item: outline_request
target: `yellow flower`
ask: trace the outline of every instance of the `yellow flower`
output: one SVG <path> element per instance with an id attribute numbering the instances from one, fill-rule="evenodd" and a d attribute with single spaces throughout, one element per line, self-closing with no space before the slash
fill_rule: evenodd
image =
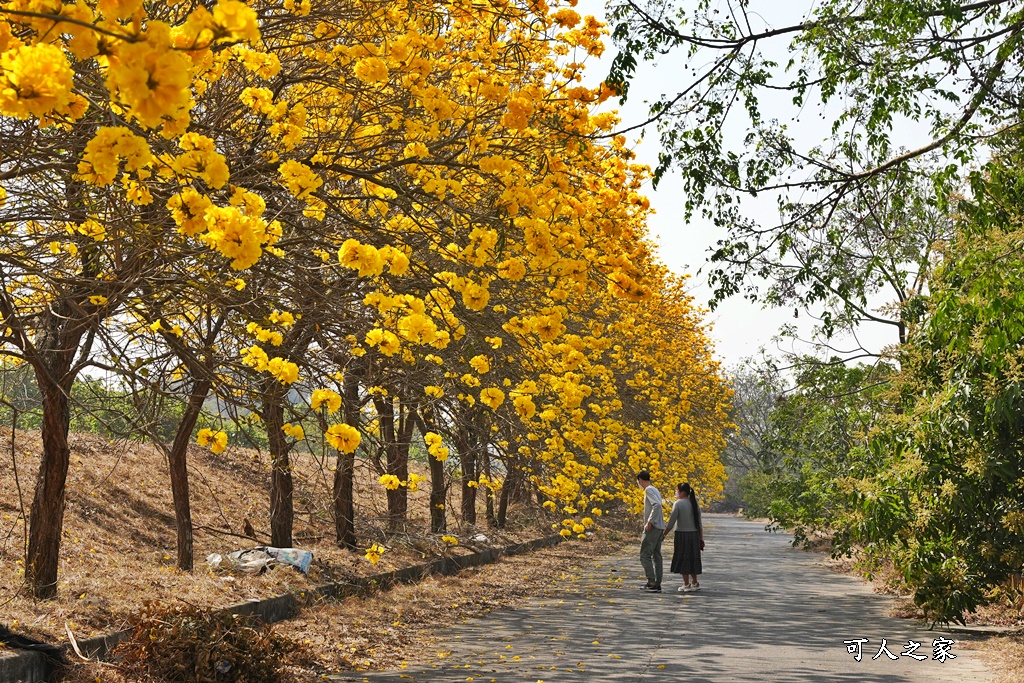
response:
<path id="1" fill-rule="evenodd" d="M 490 295 L 487 286 L 470 282 L 465 285 L 462 294 L 462 300 L 465 306 L 471 310 L 480 311 L 485 308 L 489 300 Z"/>
<path id="2" fill-rule="evenodd" d="M 100 127 L 87 144 L 81 160 L 78 165 L 78 177 L 96 186 L 105 186 L 112 183 L 119 172 L 121 161 L 125 162 L 124 167 L 126 171 L 137 173 L 153 164 L 153 156 L 146 140 L 124 127 Z M 95 221 L 88 221 L 78 229 L 83 234 L 87 234 L 98 242 L 105 238 L 105 228 Z M 173 209 L 169 200 L 168 207 Z"/>
<path id="3" fill-rule="evenodd" d="M 258 261 L 262 251 L 262 245 L 268 241 L 267 224 L 262 218 L 246 216 L 235 207 L 209 207 L 206 212 L 207 233 L 201 236 L 203 242 L 231 260 L 230 265 L 233 270 L 247 269 Z"/>
<path id="4" fill-rule="evenodd" d="M 186 187 L 179 194 L 173 195 L 169 198 L 166 205 L 179 229 L 185 235 L 194 236 L 206 229 L 206 210 L 212 206 L 212 201 L 206 196 L 201 194 L 192 187 Z M 233 286 L 240 291 L 246 286 L 244 280 L 236 279 L 228 281 L 228 286 Z M 82 165 L 80 164 L 79 168 L 81 173 Z"/>
<path id="5" fill-rule="evenodd" d="M 360 277 L 380 275 L 383 271 L 384 261 L 378 249 L 371 245 L 362 244 L 356 240 L 350 238 L 343 243 L 338 253 L 338 258 L 341 265 L 351 269 L 357 270 Z"/>
<path id="6" fill-rule="evenodd" d="M 473 369 L 480 374 L 486 374 L 490 369 L 489 361 L 487 357 L 483 355 L 477 355 L 470 360 L 469 363 Z"/>
<path id="7" fill-rule="evenodd" d="M 444 396 L 444 391 L 442 387 L 432 385 L 425 387 L 424 392 L 426 396 L 437 398 L 440 398 Z"/>
<path id="8" fill-rule="evenodd" d="M 293 437 L 298 441 L 304 440 L 304 431 L 301 425 L 295 424 L 287 423 L 282 427 L 282 431 L 289 436 Z"/>
<path id="9" fill-rule="evenodd" d="M 241 351 L 241 359 L 244 364 L 257 370 L 262 371 L 266 370 L 269 364 L 269 357 L 259 346 L 251 346 Z"/>
<path id="10" fill-rule="evenodd" d="M 513 398 L 513 404 L 518 415 L 525 419 L 531 419 L 536 413 L 536 407 L 531 397 L 527 395 L 515 395 Z"/>
<path id="11" fill-rule="evenodd" d="M 73 73 L 65 55 L 58 45 L 43 42 L 33 45 L 26 45 L 5 51 L 0 57 L 0 113 L 22 119 L 32 116 L 43 118 L 55 113 L 68 113 L 72 103 Z"/>
<path id="12" fill-rule="evenodd" d="M 220 0 L 213 8 L 213 22 L 218 30 L 217 38 L 227 41 L 235 42 L 240 41 L 255 43 L 260 40 L 260 33 L 256 11 L 244 3 L 237 0 Z"/>
<path id="13" fill-rule="evenodd" d="M 383 474 L 379 479 L 379 483 L 387 489 L 390 490 L 396 490 L 405 484 L 396 476 L 392 474 Z"/>
<path id="14" fill-rule="evenodd" d="M 365 556 L 371 563 L 376 564 L 387 550 L 387 548 L 374 542 L 366 551 Z"/>
<path id="15" fill-rule="evenodd" d="M 323 180 L 309 167 L 297 161 L 291 160 L 283 163 L 278 167 L 278 171 L 286 187 L 293 196 L 300 199 L 304 199 L 310 196 L 323 185 Z"/>
<path id="16" fill-rule="evenodd" d="M 398 323 L 398 328 L 403 337 L 412 342 L 420 344 L 428 344 L 434 341 L 437 335 L 437 326 L 430 317 L 419 313 L 415 313 L 402 317 Z"/>
<path id="17" fill-rule="evenodd" d="M 361 440 L 361 436 L 356 429 L 347 424 L 342 423 L 333 425 L 329 427 L 325 435 L 326 440 L 333 448 L 346 453 L 351 453 L 355 451 Z"/>
<path id="18" fill-rule="evenodd" d="M 389 73 L 387 65 L 384 60 L 378 57 L 367 57 L 357 61 L 354 70 L 356 77 L 365 83 L 372 85 L 380 85 L 386 83 L 389 77 Z"/>
<path id="19" fill-rule="evenodd" d="M 184 134 L 177 143 L 184 153 L 173 158 L 171 166 L 175 173 L 186 178 L 198 178 L 214 189 L 220 189 L 226 184 L 230 177 L 230 172 L 225 157 L 217 151 L 213 140 L 197 133 L 192 132 Z M 232 207 L 236 213 L 258 219 L 258 215 L 253 216 L 250 211 Z"/>
<path id="20" fill-rule="evenodd" d="M 328 414 L 332 414 L 336 412 L 340 409 L 342 403 L 342 399 L 340 395 L 334 391 L 329 389 L 315 389 L 311 395 L 311 407 L 315 410 L 326 404 Z"/>
<path id="21" fill-rule="evenodd" d="M 298 366 L 294 363 L 279 357 L 275 357 L 268 362 L 267 369 L 280 383 L 287 385 L 295 382 L 298 378 Z"/>
<path id="22" fill-rule="evenodd" d="M 518 259 L 512 258 L 498 264 L 498 273 L 502 278 L 514 281 L 522 280 L 526 273 L 525 265 Z"/>
<path id="23" fill-rule="evenodd" d="M 207 428 L 202 428 L 197 435 L 197 443 L 204 447 L 209 445 L 212 453 L 217 454 L 224 452 L 228 442 L 228 436 L 226 432 Z"/>
<path id="24" fill-rule="evenodd" d="M 481 402 L 487 405 L 492 409 L 496 409 L 504 402 L 505 396 L 503 391 L 495 387 L 489 387 L 484 389 L 480 393 L 480 398 Z"/>
<path id="25" fill-rule="evenodd" d="M 192 61 L 186 53 L 170 48 L 170 27 L 162 22 L 151 22 L 142 41 L 118 44 L 116 52 L 108 59 L 106 86 L 109 90 L 116 93 L 120 103 L 126 106 L 131 116 L 145 127 L 155 128 L 163 124 L 165 117 L 174 118 L 184 114 L 187 118 L 187 109 L 192 98 L 191 86 L 193 69 Z"/>
<path id="26" fill-rule="evenodd" d="M 566 538 L 570 537 L 572 535 L 572 531 L 568 528 L 564 528 L 559 531 L 560 535 Z"/>
<path id="27" fill-rule="evenodd" d="M 101 306 L 106 304 L 108 300 L 106 296 L 100 295 L 92 295 L 88 297 L 90 303 L 97 306 Z"/>
<path id="28" fill-rule="evenodd" d="M 452 546 L 457 546 L 459 543 L 457 538 L 453 536 L 449 535 L 445 535 L 440 538 L 446 544 Z"/>

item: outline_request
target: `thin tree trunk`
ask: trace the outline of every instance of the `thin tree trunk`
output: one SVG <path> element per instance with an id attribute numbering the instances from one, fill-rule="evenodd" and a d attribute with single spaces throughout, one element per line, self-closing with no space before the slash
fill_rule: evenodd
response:
<path id="1" fill-rule="evenodd" d="M 445 464 L 431 455 L 427 456 L 430 475 L 430 494 L 429 498 L 430 516 L 430 532 L 435 533 L 443 533 L 446 529 L 446 511 L 445 507 L 447 486 Z M 439 434 L 431 411 L 427 406 L 411 416 L 420 418 L 419 426 L 421 433 L 425 435 L 429 431 Z"/>
<path id="2" fill-rule="evenodd" d="M 70 455 L 68 437 L 70 417 L 68 392 L 62 386 L 36 373 L 42 393 L 43 419 L 41 428 L 43 449 L 30 515 L 29 543 L 26 561 L 26 581 L 35 599 L 50 599 L 56 597 L 60 547 L 66 498 L 66 484 Z"/>
<path id="3" fill-rule="evenodd" d="M 406 481 L 399 471 L 399 464 L 396 452 L 395 420 L 393 400 L 391 396 L 383 397 L 374 395 L 373 401 L 378 417 L 379 428 L 381 437 L 384 443 L 384 452 L 385 456 L 384 473 L 396 476 L 402 481 Z M 405 487 L 400 486 L 394 489 L 386 489 L 388 528 L 396 529 L 403 497 L 406 491 Z"/>
<path id="4" fill-rule="evenodd" d="M 482 457 L 484 473 L 488 481 L 488 485 L 485 489 L 484 493 L 485 497 L 485 518 L 489 527 L 493 528 L 497 527 L 497 522 L 495 517 L 494 494 L 490 486 L 492 474 L 490 451 L 485 445 L 481 453 Z"/>
<path id="5" fill-rule="evenodd" d="M 497 514 L 495 520 L 497 528 L 504 529 L 507 522 L 507 515 L 512 489 L 517 486 L 517 479 L 516 475 L 517 469 L 513 466 L 509 466 L 501 488 L 499 499 Z"/>
<path id="6" fill-rule="evenodd" d="M 284 422 L 284 392 L 280 384 L 267 385 L 263 394 L 262 418 L 266 426 L 272 466 L 270 513 L 271 541 L 272 546 L 286 548 L 293 546 L 293 530 L 294 514 L 293 497 L 294 487 L 289 455 L 290 448 L 283 430 Z"/>
<path id="7" fill-rule="evenodd" d="M 399 401 L 399 417 L 396 436 L 394 469 L 398 470 L 395 475 L 405 482 L 409 480 L 409 456 L 411 445 L 411 440 L 415 424 L 413 416 L 415 412 L 415 406 Z M 396 513 L 397 521 L 402 525 L 406 524 L 408 511 L 408 487 L 402 487 L 402 494 Z"/>
<path id="8" fill-rule="evenodd" d="M 86 300 L 85 291 L 71 292 L 51 303 L 40 317 L 37 340 L 21 347 L 32 366 L 42 398 L 43 411 L 41 433 L 43 447 L 29 519 L 29 540 L 25 563 L 25 582 L 35 599 L 50 599 L 56 597 L 60 549 L 66 500 L 66 483 L 70 458 L 68 439 L 70 420 L 70 395 L 76 373 L 72 371 L 75 358 L 90 325 L 89 321 L 76 316 L 71 300 L 81 305 Z M 83 182 L 67 177 L 65 181 L 65 195 L 68 211 L 66 218 L 77 222 L 85 219 Z M 98 271 L 93 244 L 82 249 L 81 275 L 86 278 L 94 278 Z M 4 313 L 10 326 L 15 312 L 5 305 Z M 79 156 L 83 149 L 76 145 L 75 156 Z M 92 346 L 89 336 L 86 347 Z"/>
<path id="9" fill-rule="evenodd" d="M 334 504 L 336 531 L 336 542 L 340 548 L 356 549 L 356 539 L 354 525 L 355 517 L 354 498 L 353 494 L 355 453 L 339 452 L 334 480 Z M 350 372 L 345 374 L 342 390 L 343 398 L 343 411 L 345 423 L 354 428 L 359 429 L 359 403 L 358 380 L 354 374 Z"/>
<path id="10" fill-rule="evenodd" d="M 463 523 L 469 525 L 476 525 L 476 499 L 477 489 L 476 485 L 470 486 L 470 482 L 475 482 L 478 478 L 476 471 L 476 453 L 472 443 L 468 426 L 460 425 L 456 432 L 455 443 L 458 452 L 462 474 L 461 483 L 461 510 Z"/>
<path id="11" fill-rule="evenodd" d="M 431 479 L 431 485 L 429 502 L 430 508 L 430 529 L 432 533 L 441 533 L 446 531 L 446 512 L 445 508 L 446 490 L 445 463 L 428 454 L 428 460 Z"/>
<path id="12" fill-rule="evenodd" d="M 195 382 L 183 415 L 180 421 L 168 456 L 170 477 L 175 516 L 177 543 L 177 565 L 180 570 L 191 571 L 194 565 L 193 530 L 190 509 L 190 491 L 187 468 L 187 449 L 191 439 L 191 435 L 212 385 L 209 380 L 199 380 Z"/>

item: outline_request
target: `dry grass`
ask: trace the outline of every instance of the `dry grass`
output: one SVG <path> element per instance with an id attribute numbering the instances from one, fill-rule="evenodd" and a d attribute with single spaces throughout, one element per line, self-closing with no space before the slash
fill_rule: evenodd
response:
<path id="1" fill-rule="evenodd" d="M 435 644 L 445 626 L 479 616 L 493 609 L 514 606 L 530 597 L 551 595 L 570 581 L 588 560 L 615 552 L 633 539 L 611 529 L 603 529 L 587 542 L 575 541 L 521 556 L 505 558 L 494 564 L 466 570 L 453 577 L 431 577 L 418 584 L 399 586 L 375 595 L 307 606 L 297 618 L 274 625 L 275 632 L 299 643 L 300 649 L 287 663 L 285 680 L 298 683 L 313 683 L 329 673 L 401 668 L 436 654 Z M 115 665 L 91 663 L 74 665 L 65 683 L 133 683 Z"/>
<path id="2" fill-rule="evenodd" d="M 965 649 L 971 649 L 979 652 L 988 665 L 997 675 L 992 683 L 1019 683 L 1024 680 L 1024 636 L 1008 636 L 993 637 L 982 640 L 964 643 Z"/>
<path id="3" fill-rule="evenodd" d="M 310 454 L 294 453 L 295 495 L 295 545 L 314 551 L 316 557 L 308 577 L 285 566 L 258 576 L 209 570 L 202 558 L 269 542 L 269 466 L 267 454 L 236 447 L 216 456 L 194 445 L 188 452 L 196 564 L 192 574 L 174 568 L 176 541 L 166 461 L 153 445 L 110 441 L 94 435 L 71 435 L 71 459 L 60 568 L 59 598 L 42 603 L 31 600 L 23 588 L 25 522 L 20 511 L 30 506 L 41 446 L 38 432 L 17 432 L 15 452 L 12 459 L 9 429 L 0 432 L 0 526 L 0 614 L 19 631 L 51 642 L 64 640 L 65 622 L 82 638 L 121 627 L 127 614 L 135 613 L 144 600 L 181 601 L 203 606 L 223 606 L 418 563 L 445 549 L 438 536 L 427 534 L 428 491 L 411 492 L 408 533 L 388 536 L 384 527 L 385 496 L 367 462 L 357 465 L 357 534 L 363 546 L 382 541 L 391 549 L 375 567 L 360 553 L 336 548 L 330 510 L 331 463 L 320 463 Z M 530 519 L 510 513 L 510 529 L 499 533 L 483 528 L 494 546 L 550 533 L 549 522 L 538 517 Z M 477 530 L 461 529 L 450 519 L 450 529 L 462 542 L 453 553 L 472 553 L 474 545 L 466 540 Z M 242 536 L 247 519 L 255 529 L 258 541 Z M 450 501 L 449 510 L 457 509 L 457 500 Z"/>

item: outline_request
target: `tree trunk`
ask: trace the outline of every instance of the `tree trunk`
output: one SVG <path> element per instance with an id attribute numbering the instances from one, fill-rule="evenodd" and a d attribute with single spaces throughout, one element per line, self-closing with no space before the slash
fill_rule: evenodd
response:
<path id="1" fill-rule="evenodd" d="M 513 466 L 509 466 L 501 488 L 497 513 L 495 521 L 497 528 L 504 529 L 507 522 L 507 516 L 510 499 L 512 495 L 512 491 L 517 485 L 517 478 L 515 474 L 518 470 Z"/>
<path id="2" fill-rule="evenodd" d="M 76 372 L 72 372 L 76 355 L 88 330 L 100 321 L 75 315 L 87 299 L 85 290 L 74 288 L 50 303 L 39 317 L 35 342 L 23 345 L 22 349 L 33 369 L 42 398 L 43 411 L 41 433 L 43 447 L 29 519 L 29 541 L 25 561 L 25 582 L 35 599 L 56 598 L 60 548 L 66 499 L 66 485 L 70 456 L 68 437 L 70 422 L 69 400 Z M 85 219 L 84 200 L 84 183 L 67 177 L 65 181 L 65 196 L 68 212 L 66 218 L 77 222 Z M 81 277 L 94 278 L 98 271 L 93 244 L 80 251 L 82 256 Z M 14 325 L 15 311 L 5 306 L 3 313 L 8 325 Z M 76 145 L 74 157 L 80 156 L 82 149 Z M 87 350 L 91 345 L 91 335 L 86 344 Z"/>
<path id="3" fill-rule="evenodd" d="M 378 414 L 381 434 L 385 444 L 385 472 L 395 476 L 403 482 L 408 482 L 408 457 L 412 423 L 405 404 L 399 402 L 397 416 L 395 410 L 395 398 L 390 395 L 385 397 L 374 396 L 374 404 Z M 408 489 L 405 485 L 394 489 L 386 489 L 388 511 L 388 524 L 391 529 L 397 529 L 405 522 L 408 508 Z"/>
<path id="4" fill-rule="evenodd" d="M 476 470 L 476 453 L 472 443 L 470 432 L 468 426 L 460 425 L 456 432 L 455 443 L 460 460 L 460 465 L 462 473 L 461 484 L 461 510 L 463 523 L 469 525 L 476 525 L 476 499 L 477 489 L 476 485 L 470 486 L 470 482 L 476 482 L 478 478 Z"/>
<path id="5" fill-rule="evenodd" d="M 168 456 L 170 477 L 175 516 L 177 543 L 177 565 L 180 570 L 191 571 L 194 565 L 193 534 L 190 510 L 190 491 L 187 468 L 187 449 L 191 439 L 191 435 L 212 385 L 209 380 L 200 380 L 195 382 L 183 415 L 180 421 Z"/>
<path id="6" fill-rule="evenodd" d="M 510 491 L 510 503 L 524 504 L 529 505 L 531 501 L 531 491 L 528 478 L 524 473 L 526 465 L 514 461 L 509 467 L 509 472 L 514 473 L 513 480 L 513 484 Z"/>
<path id="7" fill-rule="evenodd" d="M 495 515 L 494 498 L 494 494 L 490 485 L 492 476 L 491 463 L 491 458 L 489 450 L 486 446 L 481 451 L 484 473 L 488 481 L 488 485 L 485 489 L 484 493 L 485 497 L 485 518 L 489 527 L 494 528 L 497 526 Z"/>
<path id="8" fill-rule="evenodd" d="M 373 402 L 377 412 L 380 434 L 384 444 L 385 461 L 384 466 L 384 473 L 397 476 L 401 481 L 407 481 L 398 471 L 398 464 L 395 452 L 395 420 L 393 400 L 391 396 L 383 397 L 374 395 Z M 387 508 L 388 527 L 393 530 L 397 525 L 398 511 L 402 504 L 403 495 L 407 489 L 401 486 L 395 489 L 385 489 Z"/>
<path id="9" fill-rule="evenodd" d="M 356 540 L 354 525 L 355 515 L 353 490 L 354 484 L 354 475 L 355 453 L 338 452 L 334 482 L 334 504 L 337 546 L 344 548 L 356 549 Z M 343 411 L 345 423 L 356 429 L 359 429 L 359 403 L 358 380 L 352 372 L 345 374 L 342 391 L 343 395 Z"/>
<path id="10" fill-rule="evenodd" d="M 431 484 L 429 504 L 430 508 L 430 532 L 435 533 L 441 533 L 446 531 L 446 512 L 445 508 L 446 492 L 446 475 L 444 463 L 431 455 L 427 455 L 430 470 Z"/>
<path id="11" fill-rule="evenodd" d="M 294 518 L 293 495 L 294 488 L 289 456 L 290 447 L 285 434 L 282 430 L 284 423 L 284 391 L 281 385 L 276 382 L 265 385 L 263 395 L 262 418 L 266 426 L 270 452 L 272 469 L 270 510 L 271 546 L 286 548 L 293 546 L 293 524 Z"/>
<path id="12" fill-rule="evenodd" d="M 43 449 L 30 515 L 29 543 L 26 561 L 26 583 L 35 599 L 50 599 L 56 597 L 59 557 L 66 500 L 66 482 L 70 456 L 68 437 L 70 417 L 68 392 L 64 387 L 37 373 L 42 396 L 43 418 L 41 429 Z"/>
<path id="13" fill-rule="evenodd" d="M 427 458 L 430 472 L 430 495 L 429 499 L 430 513 L 430 533 L 443 533 L 446 529 L 446 511 L 445 507 L 447 486 L 445 463 L 428 454 Z M 428 431 L 440 434 L 433 420 L 433 415 L 429 407 L 424 407 L 411 417 L 418 415 L 421 419 L 419 426 L 424 436 Z"/>

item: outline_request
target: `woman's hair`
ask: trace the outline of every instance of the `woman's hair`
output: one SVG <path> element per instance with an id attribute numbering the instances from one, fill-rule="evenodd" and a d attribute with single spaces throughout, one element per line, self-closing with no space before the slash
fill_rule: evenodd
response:
<path id="1" fill-rule="evenodd" d="M 685 482 L 678 484 L 677 489 L 680 493 L 684 494 L 691 502 L 695 523 L 699 530 L 701 527 L 700 510 L 695 493 L 695 492 L 688 482 Z"/>

